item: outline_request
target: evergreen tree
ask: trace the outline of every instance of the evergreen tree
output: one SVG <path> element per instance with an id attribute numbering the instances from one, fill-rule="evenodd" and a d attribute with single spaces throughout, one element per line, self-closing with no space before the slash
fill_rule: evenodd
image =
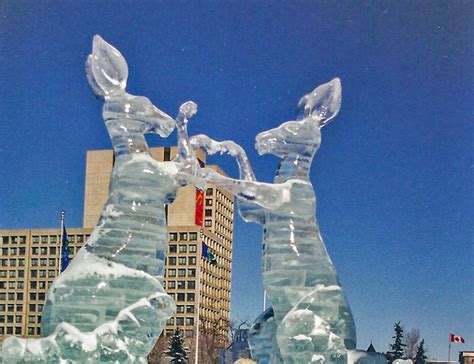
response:
<path id="1" fill-rule="evenodd" d="M 184 344 L 184 340 L 179 329 L 176 329 L 175 333 L 170 337 L 169 344 L 166 352 L 166 356 L 171 359 L 171 364 L 187 364 L 188 354 L 187 355 L 188 348 Z"/>
<path id="2" fill-rule="evenodd" d="M 425 354 L 424 342 L 424 338 L 420 343 L 418 347 L 417 352 L 415 358 L 415 364 L 425 364 L 427 357 Z"/>
<path id="3" fill-rule="evenodd" d="M 394 344 L 390 344 L 391 351 L 388 351 L 385 355 L 387 359 L 390 363 L 397 359 L 401 359 L 403 356 L 405 344 L 403 342 L 403 329 L 400 324 L 400 320 L 399 322 L 394 324 L 394 328 L 395 334 L 396 335 L 391 338 L 395 339 Z"/>

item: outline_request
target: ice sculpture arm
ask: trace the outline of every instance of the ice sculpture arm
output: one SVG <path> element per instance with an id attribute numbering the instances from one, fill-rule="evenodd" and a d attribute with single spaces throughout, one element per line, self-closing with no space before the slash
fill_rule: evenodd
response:
<path id="1" fill-rule="evenodd" d="M 226 153 L 234 157 L 238 161 L 240 174 L 242 179 L 235 179 L 224 176 L 208 168 L 201 169 L 201 175 L 207 182 L 219 185 L 231 191 L 239 198 L 251 202 L 268 209 L 276 209 L 289 200 L 289 183 L 279 184 L 272 184 L 257 182 L 245 152 L 242 147 L 231 141 L 218 142 L 204 135 L 197 135 L 190 139 L 191 144 L 195 149 L 200 147 L 205 149 L 210 155 L 220 152 L 221 154 Z"/>
<path id="2" fill-rule="evenodd" d="M 236 159 L 239 169 L 240 179 L 248 181 L 256 181 L 256 179 L 245 151 L 240 145 L 230 140 L 218 142 L 204 134 L 200 134 L 192 137 L 190 140 L 191 145 L 194 149 L 203 148 L 211 155 L 215 154 L 219 152 L 222 154 L 227 153 Z"/>

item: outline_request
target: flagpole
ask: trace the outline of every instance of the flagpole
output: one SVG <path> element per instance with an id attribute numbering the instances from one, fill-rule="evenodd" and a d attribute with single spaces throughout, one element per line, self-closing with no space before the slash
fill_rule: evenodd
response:
<path id="1" fill-rule="evenodd" d="M 60 232 L 59 249 L 60 253 L 59 260 L 58 271 L 60 274 L 61 270 L 62 254 L 62 246 L 64 229 L 65 211 L 63 210 L 61 210 L 61 225 Z"/>
<path id="2" fill-rule="evenodd" d="M 201 285 L 200 281 L 201 273 L 201 267 L 204 268 L 203 262 L 202 259 L 202 243 L 201 245 L 201 254 L 199 258 L 199 263 L 200 263 L 197 267 L 197 272 L 198 270 L 197 277 L 197 284 L 196 291 L 197 295 L 196 304 L 197 307 L 196 312 L 197 316 L 196 329 L 196 333 L 195 354 L 195 364 L 198 364 L 199 344 L 200 321 L 200 297 Z"/>
<path id="3" fill-rule="evenodd" d="M 449 341 L 448 356 L 448 364 L 450 363 L 450 359 L 451 343 L 451 332 L 449 335 Z"/>

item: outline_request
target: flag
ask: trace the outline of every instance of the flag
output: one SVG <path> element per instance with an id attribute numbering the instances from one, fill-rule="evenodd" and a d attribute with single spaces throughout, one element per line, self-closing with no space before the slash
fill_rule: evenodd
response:
<path id="1" fill-rule="evenodd" d="M 204 225 L 203 224 L 203 217 L 204 197 L 204 191 L 201 190 L 196 188 L 196 193 L 195 214 L 195 225 L 200 226 Z"/>
<path id="2" fill-rule="evenodd" d="M 461 343 L 463 343 L 464 345 L 465 342 L 464 338 L 453 334 L 450 334 L 450 342 Z"/>
<path id="3" fill-rule="evenodd" d="M 61 267 L 60 272 L 62 272 L 66 269 L 69 264 L 71 259 L 70 257 L 70 253 L 69 242 L 67 238 L 67 234 L 65 226 L 63 225 L 62 237 L 61 244 L 61 263 L 60 261 Z"/>
<path id="4" fill-rule="evenodd" d="M 217 260 L 216 260 L 215 256 L 209 248 L 203 241 L 202 243 L 202 256 L 206 259 L 213 265 L 217 265 Z"/>

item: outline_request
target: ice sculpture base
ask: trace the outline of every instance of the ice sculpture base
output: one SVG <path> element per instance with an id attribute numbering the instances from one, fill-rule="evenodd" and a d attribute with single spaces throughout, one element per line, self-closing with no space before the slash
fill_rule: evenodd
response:
<path id="1" fill-rule="evenodd" d="M 147 356 L 155 342 L 154 338 L 161 332 L 162 327 L 157 327 L 154 333 L 147 331 L 145 323 L 162 321 L 160 316 L 163 303 L 167 303 L 167 295 L 163 293 L 157 293 L 147 298 L 144 298 L 132 305 L 122 310 L 114 321 L 104 323 L 91 332 L 82 332 L 72 325 L 65 323 L 59 324 L 53 334 L 47 337 L 38 339 L 24 339 L 11 336 L 4 339 L 1 355 L 3 362 L 11 364 L 30 363 L 40 364 L 49 363 L 110 363 L 114 362 L 127 363 L 147 363 Z"/>

